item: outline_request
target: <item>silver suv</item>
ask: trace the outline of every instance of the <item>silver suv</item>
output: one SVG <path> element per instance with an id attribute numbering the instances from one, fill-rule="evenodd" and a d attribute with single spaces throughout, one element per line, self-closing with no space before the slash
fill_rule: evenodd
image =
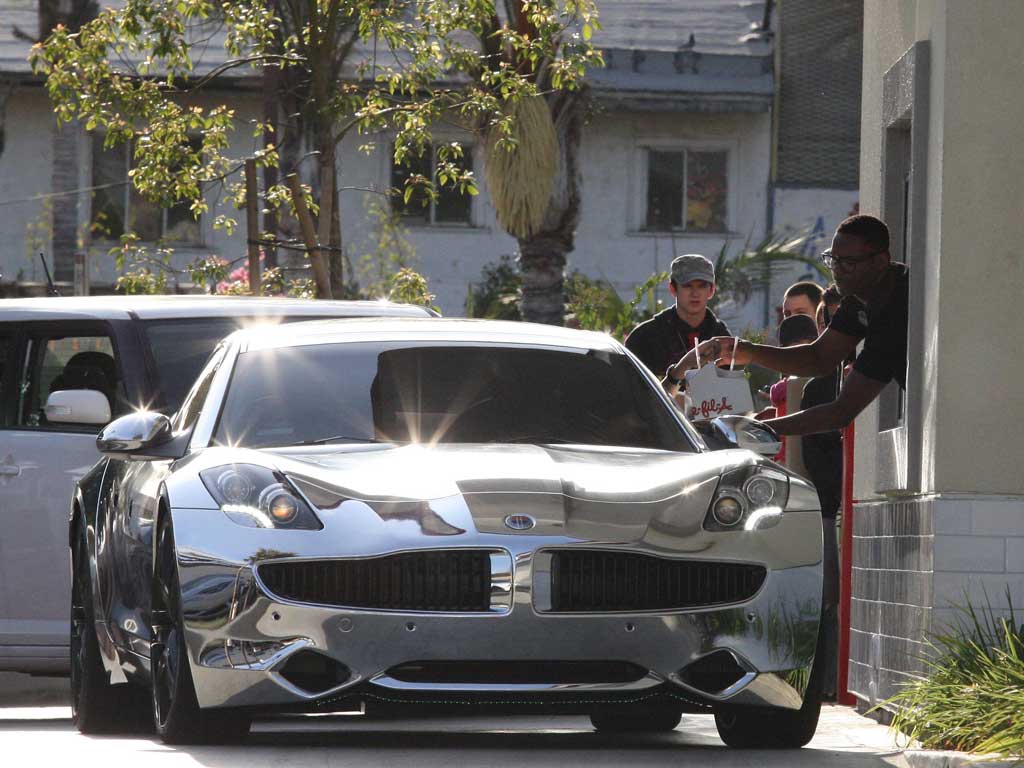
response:
<path id="1" fill-rule="evenodd" d="M 75 482 L 99 459 L 94 438 L 101 427 L 113 418 L 140 407 L 174 414 L 216 343 L 241 326 L 257 323 L 361 316 L 432 316 L 425 308 L 379 302 L 347 302 L 191 296 L 18 299 L 0 301 L 0 525 L 0 670 L 61 673 L 68 669 L 69 608 L 68 517 Z"/>

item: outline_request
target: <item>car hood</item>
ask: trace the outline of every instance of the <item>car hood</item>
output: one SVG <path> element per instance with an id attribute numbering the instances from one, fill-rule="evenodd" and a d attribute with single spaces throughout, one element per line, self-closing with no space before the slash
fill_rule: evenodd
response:
<path id="1" fill-rule="evenodd" d="M 700 529 L 722 470 L 756 460 L 746 450 L 687 454 L 645 450 L 559 445 L 489 445 L 381 446 L 275 453 L 276 464 L 321 512 L 370 513 L 379 520 L 418 524 L 421 533 L 432 535 L 457 535 L 471 528 L 482 533 L 513 533 L 505 522 L 510 515 L 527 515 L 534 525 L 522 533 L 608 540 L 635 540 L 648 536 L 650 527 L 670 529 L 674 537 Z"/>

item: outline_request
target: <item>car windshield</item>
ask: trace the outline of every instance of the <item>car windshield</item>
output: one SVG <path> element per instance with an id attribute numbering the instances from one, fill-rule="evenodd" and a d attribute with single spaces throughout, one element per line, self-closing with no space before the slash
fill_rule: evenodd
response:
<path id="1" fill-rule="evenodd" d="M 627 357 L 616 352 L 507 346 L 464 346 L 361 342 L 291 347 L 248 352 L 238 356 L 214 440 L 219 444 L 261 447 L 334 442 L 523 443 L 567 443 L 682 451 L 696 450 L 666 404 Z"/>

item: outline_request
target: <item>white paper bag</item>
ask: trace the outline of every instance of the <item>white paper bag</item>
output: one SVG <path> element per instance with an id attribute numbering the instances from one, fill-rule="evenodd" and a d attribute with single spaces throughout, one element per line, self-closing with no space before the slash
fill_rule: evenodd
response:
<path id="1" fill-rule="evenodd" d="M 687 415 L 691 421 L 705 420 L 724 415 L 742 415 L 753 411 L 753 402 L 748 381 L 743 370 L 726 370 L 718 368 L 714 363 L 709 363 L 698 369 L 687 371 L 685 377 L 689 402 L 687 409 Z"/>

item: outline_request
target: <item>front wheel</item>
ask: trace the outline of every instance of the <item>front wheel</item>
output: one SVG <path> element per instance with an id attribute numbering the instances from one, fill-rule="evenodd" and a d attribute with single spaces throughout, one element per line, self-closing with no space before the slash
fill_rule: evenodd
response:
<path id="1" fill-rule="evenodd" d="M 798 749 L 809 743 L 815 734 L 819 718 L 822 700 L 822 682 L 817 663 L 813 669 L 805 694 L 803 705 L 799 710 L 788 710 L 758 707 L 728 707 L 715 711 L 715 721 L 720 737 L 726 745 L 736 748 L 755 748 Z"/>
<path id="2" fill-rule="evenodd" d="M 72 718 L 74 725 L 82 734 L 120 733 L 144 730 L 149 723 L 138 717 L 138 703 L 140 690 L 128 685 L 111 685 L 102 661 L 95 628 L 90 570 L 85 532 L 82 525 L 77 524 L 72 537 L 71 568 L 72 589 L 69 645 Z"/>
<path id="3" fill-rule="evenodd" d="M 234 741 L 244 736 L 249 730 L 249 720 L 231 711 L 215 710 L 203 711 L 199 708 L 185 644 L 183 616 L 180 603 L 180 592 L 173 532 L 169 516 L 161 515 L 158 527 L 153 587 L 151 665 L 153 719 L 158 735 L 167 744 L 207 743 L 213 741 Z"/>

